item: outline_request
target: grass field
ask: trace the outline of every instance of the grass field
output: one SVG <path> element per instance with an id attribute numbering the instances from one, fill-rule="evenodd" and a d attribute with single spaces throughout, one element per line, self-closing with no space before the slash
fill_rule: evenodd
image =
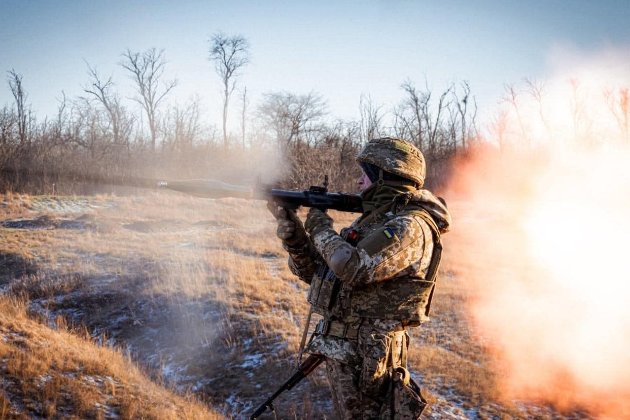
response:
<path id="1" fill-rule="evenodd" d="M 0 302 L 0 368 L 3 372 L 0 418 L 27 416 L 58 417 L 186 418 L 245 417 L 291 374 L 306 314 L 305 286 L 287 270 L 286 255 L 275 236 L 275 223 L 262 202 L 236 199 L 207 200 L 166 192 L 127 196 L 64 197 L 8 195 L 0 197 L 0 284 L 4 292 Z M 578 409 L 565 414 L 541 403 L 502 400 L 495 381 L 501 369 L 491 365 L 483 345 L 483 337 L 476 336 L 467 319 L 466 302 L 474 296 L 456 262 L 458 250 L 450 250 L 446 239 L 446 253 L 430 324 L 412 330 L 411 369 L 431 400 L 428 418 L 584 418 L 589 416 Z M 334 418 L 325 378 L 321 371 L 278 399 L 276 407 L 279 418 Z M 353 215 L 334 214 L 337 229 L 352 222 Z"/>

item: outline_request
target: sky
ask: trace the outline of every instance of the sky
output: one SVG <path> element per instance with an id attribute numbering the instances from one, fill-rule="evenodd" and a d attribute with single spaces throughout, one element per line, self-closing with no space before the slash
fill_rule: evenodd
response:
<path id="1" fill-rule="evenodd" d="M 131 81 L 119 64 L 124 50 L 142 51 L 153 47 L 164 50 L 167 63 L 165 78 L 179 80 L 170 100 L 182 104 L 197 94 L 207 120 L 220 127 L 221 89 L 219 79 L 208 59 L 209 39 L 217 32 L 243 35 L 250 42 L 251 60 L 239 80 L 238 90 L 246 86 L 252 110 L 265 93 L 283 91 L 301 94 L 315 91 L 326 100 L 331 116 L 346 119 L 357 118 L 360 95 L 369 95 L 375 103 L 389 109 L 402 99 L 401 83 L 409 79 L 420 87 L 427 83 L 432 90 L 440 92 L 452 83 L 468 82 L 483 115 L 495 106 L 504 93 L 505 85 L 545 78 L 560 51 L 587 54 L 608 48 L 630 50 L 630 0 L 585 1 L 532 0 L 528 1 L 452 0 L 279 1 L 113 0 L 109 1 L 47 0 L 0 0 L 0 71 L 14 70 L 22 75 L 29 101 L 40 120 L 46 115 L 53 116 L 63 91 L 70 98 L 81 95 L 88 81 L 87 62 L 105 77 L 111 76 L 124 99 L 133 96 Z M 13 103 L 5 77 L 0 84 L 0 106 Z"/>

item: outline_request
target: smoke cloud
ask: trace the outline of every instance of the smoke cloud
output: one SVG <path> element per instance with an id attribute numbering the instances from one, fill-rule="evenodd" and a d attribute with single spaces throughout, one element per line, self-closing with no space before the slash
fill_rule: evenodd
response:
<path id="1" fill-rule="evenodd" d="M 629 55 L 609 51 L 587 56 L 556 50 L 554 76 L 542 84 L 528 83 L 521 89 L 512 89 L 492 125 L 488 141 L 457 162 L 448 195 L 453 203 L 455 227 L 449 246 L 453 247 L 462 279 L 473 291 L 469 309 L 472 322 L 492 355 L 502 393 L 507 398 L 548 401 L 563 409 L 582 407 L 603 418 L 630 418 L 630 259 L 627 254 L 630 231 L 630 95 Z"/>

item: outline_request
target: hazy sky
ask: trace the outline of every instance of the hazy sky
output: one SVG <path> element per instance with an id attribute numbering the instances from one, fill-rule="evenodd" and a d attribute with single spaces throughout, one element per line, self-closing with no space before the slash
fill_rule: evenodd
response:
<path id="1" fill-rule="evenodd" d="M 425 1 L 400 0 L 388 1 L 193 1 L 142 1 L 0 0 L 0 71 L 14 69 L 23 75 L 23 83 L 40 121 L 44 113 L 53 114 L 62 90 L 70 97 L 79 95 L 88 80 L 85 60 L 105 76 L 112 75 L 123 96 L 131 96 L 129 78 L 118 64 L 125 49 L 141 51 L 151 47 L 163 48 L 168 62 L 167 77 L 179 80 L 173 99 L 182 102 L 196 93 L 200 96 L 205 115 L 218 125 L 221 105 L 219 80 L 207 59 L 210 36 L 218 31 L 243 34 L 251 44 L 252 59 L 242 77 L 240 87 L 247 86 L 253 109 L 264 92 L 284 90 L 296 93 L 319 92 L 327 101 L 332 115 L 344 118 L 357 117 L 360 94 L 369 93 L 375 101 L 389 107 L 402 98 L 400 84 L 408 78 L 423 86 L 425 78 L 434 89 L 441 90 L 451 82 L 468 81 L 482 108 L 492 107 L 502 93 L 504 84 L 520 83 L 524 78 L 543 79 L 556 52 L 568 50 L 586 54 L 605 48 L 630 49 L 630 0 L 593 0 L 477 1 L 467 0 Z M 11 103 L 12 99 L 4 76 L 0 88 L 0 106 Z"/>

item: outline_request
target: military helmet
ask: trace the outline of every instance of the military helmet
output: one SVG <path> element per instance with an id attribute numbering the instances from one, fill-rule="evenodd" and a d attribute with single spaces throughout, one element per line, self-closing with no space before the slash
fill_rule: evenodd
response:
<path id="1" fill-rule="evenodd" d="M 385 171 L 415 182 L 419 188 L 423 186 L 426 174 L 426 167 L 424 157 L 420 150 L 408 141 L 389 137 L 370 140 L 364 147 L 357 157 L 357 162 L 372 164 Z"/>

